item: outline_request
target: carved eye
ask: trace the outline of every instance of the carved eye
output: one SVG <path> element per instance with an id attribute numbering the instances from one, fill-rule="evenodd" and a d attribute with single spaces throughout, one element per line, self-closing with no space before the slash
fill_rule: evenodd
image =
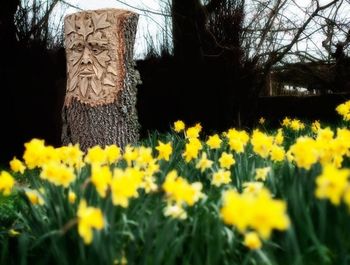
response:
<path id="1" fill-rule="evenodd" d="M 84 47 L 81 43 L 77 43 L 79 44 L 75 44 L 73 47 L 73 50 L 77 52 L 83 52 L 84 48 Z"/>
<path id="2" fill-rule="evenodd" d="M 79 44 L 77 48 L 78 51 L 81 52 L 85 49 L 84 48 L 83 45 Z"/>
<path id="3" fill-rule="evenodd" d="M 95 47 L 92 49 L 95 54 L 96 54 L 100 53 L 100 49 L 97 47 Z"/>
<path id="4" fill-rule="evenodd" d="M 101 47 L 100 47 L 95 43 L 91 44 L 90 43 L 90 48 L 92 52 L 96 55 L 100 53 L 101 51 Z"/>

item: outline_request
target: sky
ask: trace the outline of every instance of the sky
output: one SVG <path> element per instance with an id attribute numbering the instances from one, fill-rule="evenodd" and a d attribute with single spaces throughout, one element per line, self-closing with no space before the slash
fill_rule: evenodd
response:
<path id="1" fill-rule="evenodd" d="M 84 10 L 90 10 L 106 8 L 120 8 L 130 10 L 140 14 L 137 33 L 135 43 L 135 58 L 142 58 L 147 51 L 148 44 L 151 40 L 156 44 L 164 25 L 164 17 L 150 13 L 143 12 L 140 10 L 150 10 L 156 13 L 162 13 L 161 8 L 158 0 L 87 0 L 66 0 L 66 2 L 70 4 L 78 7 Z M 76 9 L 63 4 L 62 4 L 56 8 L 57 16 L 59 16 L 63 13 L 65 15 L 80 11 Z M 139 8 L 137 9 L 130 8 L 133 6 Z M 127 4 L 123 4 L 123 2 Z"/>

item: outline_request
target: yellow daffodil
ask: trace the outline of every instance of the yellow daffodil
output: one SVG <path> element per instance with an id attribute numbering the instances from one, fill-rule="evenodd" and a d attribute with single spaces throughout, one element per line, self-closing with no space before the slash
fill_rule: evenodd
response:
<path id="1" fill-rule="evenodd" d="M 95 229 L 100 230 L 104 227 L 104 223 L 103 216 L 101 209 L 93 207 L 87 206 L 86 200 L 82 200 L 79 205 L 77 214 L 78 220 L 78 231 L 79 235 L 83 238 L 85 244 L 90 244 L 92 241 L 93 237 L 93 233 L 92 229 Z"/>
<path id="2" fill-rule="evenodd" d="M 59 186 L 61 185 L 65 187 L 66 189 L 76 178 L 76 176 L 74 172 L 74 169 L 64 164 L 63 164 L 56 162 L 51 162 L 44 165 L 43 166 L 41 174 L 40 172 L 40 177 L 54 184 Z"/>
<path id="3" fill-rule="evenodd" d="M 256 194 L 261 191 L 261 190 L 263 187 L 263 183 L 261 182 L 246 182 L 244 183 L 243 184 L 243 189 L 244 193 L 247 193 Z"/>
<path id="4" fill-rule="evenodd" d="M 204 152 L 203 152 L 201 157 L 197 163 L 196 166 L 196 168 L 201 170 L 201 172 L 203 172 L 207 169 L 211 168 L 211 167 L 213 163 L 213 161 L 212 161 L 207 158 L 207 154 Z"/>
<path id="5" fill-rule="evenodd" d="M 225 152 L 224 151 L 221 155 L 221 157 L 219 159 L 220 167 L 223 168 L 230 169 L 231 166 L 235 164 L 235 158 L 234 160 L 233 155 Z"/>
<path id="6" fill-rule="evenodd" d="M 0 176 L 0 192 L 2 192 L 5 196 L 10 195 L 11 191 L 13 188 L 15 184 L 15 180 L 14 179 L 11 175 L 11 174 L 6 171 L 1 171 Z"/>
<path id="7" fill-rule="evenodd" d="M 322 174 L 317 177 L 316 182 L 317 187 L 315 193 L 317 198 L 324 199 L 322 198 L 327 198 L 335 205 L 339 205 L 343 195 L 348 186 L 348 180 L 350 176 L 350 170 L 346 169 L 338 169 L 332 165 L 328 164 L 323 167 Z"/>
<path id="8" fill-rule="evenodd" d="M 26 168 L 23 162 L 19 160 L 15 157 L 10 161 L 10 167 L 12 171 L 21 173 L 22 174 L 23 174 Z"/>
<path id="9" fill-rule="evenodd" d="M 257 154 L 261 156 L 263 158 L 267 158 L 269 155 L 273 145 L 273 137 L 267 135 L 258 130 L 254 130 L 253 133 L 251 140 L 251 142 L 253 146 L 253 151 Z"/>
<path id="10" fill-rule="evenodd" d="M 84 159 L 85 162 L 91 164 L 103 164 L 107 162 L 107 155 L 105 151 L 99 146 L 92 146 L 94 147 L 89 148 L 86 155 Z"/>
<path id="11" fill-rule="evenodd" d="M 121 157 L 121 151 L 119 147 L 115 145 L 110 145 L 105 147 L 105 151 L 107 158 L 108 163 L 111 164 L 117 162 Z"/>
<path id="12" fill-rule="evenodd" d="M 187 214 L 183 207 L 178 204 L 174 203 L 168 203 L 166 207 L 164 209 L 164 215 L 167 216 L 171 217 L 175 219 L 179 219 L 183 220 L 187 218 Z"/>
<path id="13" fill-rule="evenodd" d="M 201 130 L 201 126 L 195 126 L 188 128 L 186 131 L 186 138 L 198 138 L 199 136 L 199 134 Z"/>
<path id="14" fill-rule="evenodd" d="M 125 169 L 125 171 L 118 168 L 114 169 L 112 181 L 111 186 L 112 197 L 112 201 L 114 205 L 118 205 L 125 208 L 129 206 L 129 199 L 138 197 L 138 189 L 142 186 L 143 174 L 139 169 L 135 168 L 129 168 L 131 167 Z"/>
<path id="15" fill-rule="evenodd" d="M 38 192 L 34 190 L 26 190 L 25 193 L 30 202 L 34 205 L 44 205 L 44 201 L 42 197 L 39 192 Z"/>
<path id="16" fill-rule="evenodd" d="M 174 123 L 174 128 L 175 132 L 179 132 L 178 133 L 184 130 L 185 128 L 185 123 L 183 121 L 179 120 L 175 122 Z"/>
<path id="17" fill-rule="evenodd" d="M 98 164 L 92 164 L 92 168 L 91 181 L 94 185 L 98 193 L 102 198 L 106 198 L 106 193 L 112 180 L 112 173 L 110 170 L 109 166 L 102 166 Z"/>
<path id="18" fill-rule="evenodd" d="M 202 189 L 202 185 L 199 181 L 191 184 L 187 182 L 187 180 L 176 174 L 178 173 L 174 170 L 167 174 L 166 178 L 162 186 L 169 200 L 176 203 L 180 205 L 184 203 L 192 207 L 198 200 L 204 196 L 201 191 Z"/>
<path id="19" fill-rule="evenodd" d="M 208 140 L 207 139 L 206 143 L 210 148 L 211 149 L 216 149 L 220 148 L 222 141 L 219 136 L 218 134 L 213 134 L 215 135 L 210 136 Z"/>
<path id="20" fill-rule="evenodd" d="M 286 206 L 285 202 L 279 200 L 273 199 L 270 193 L 267 189 L 263 188 L 261 190 L 255 193 L 247 193 L 239 194 L 235 189 L 229 189 L 223 193 L 223 205 L 221 209 L 221 217 L 226 224 L 235 226 L 242 234 L 249 228 L 257 232 L 259 236 L 265 239 L 269 238 L 273 229 L 282 230 L 286 230 L 289 226 L 290 222 L 286 212 Z"/>
<path id="21" fill-rule="evenodd" d="M 279 128 L 275 137 L 274 138 L 274 143 L 278 145 L 284 144 L 283 143 L 284 139 L 283 132 L 282 128 Z"/>
<path id="22" fill-rule="evenodd" d="M 257 233 L 255 232 L 249 232 L 244 235 L 244 240 L 243 244 L 248 248 L 252 250 L 256 250 L 261 248 L 262 244 L 260 239 Z"/>
<path id="23" fill-rule="evenodd" d="M 260 117 L 259 122 L 259 124 L 263 125 L 265 122 L 265 118 L 264 117 Z"/>
<path id="24" fill-rule="evenodd" d="M 72 191 L 70 190 L 68 194 L 68 199 L 69 203 L 73 204 L 74 203 L 75 203 L 77 195 L 76 197 L 76 194 Z"/>
<path id="25" fill-rule="evenodd" d="M 345 121 L 349 121 L 350 119 L 350 100 L 347 101 L 337 106 L 336 109 L 337 113 L 341 115 Z"/>
<path id="26" fill-rule="evenodd" d="M 196 138 L 190 138 L 188 143 L 185 146 L 185 151 L 183 154 L 183 158 L 184 156 L 185 160 L 187 163 L 194 159 L 196 159 L 198 156 L 199 151 L 202 149 L 202 145 L 200 141 Z"/>
<path id="27" fill-rule="evenodd" d="M 247 132 L 243 130 L 241 131 L 234 129 L 229 129 L 227 133 L 225 134 L 228 140 L 229 144 L 231 150 L 236 152 L 237 153 L 243 153 L 244 151 L 244 149 L 247 144 L 249 140 L 249 136 Z"/>
<path id="28" fill-rule="evenodd" d="M 320 129 L 321 129 L 321 125 L 319 121 L 320 120 L 316 120 L 312 123 L 311 128 L 313 132 L 313 133 L 317 134 Z"/>
<path id="29" fill-rule="evenodd" d="M 79 144 L 75 144 L 75 145 L 70 144 L 67 146 L 63 146 L 59 148 L 57 148 L 62 163 L 66 164 L 77 169 L 81 169 L 84 165 L 83 158 L 84 154 L 80 149 Z"/>
<path id="30" fill-rule="evenodd" d="M 265 181 L 269 172 L 271 171 L 271 167 L 265 167 L 263 168 L 259 168 L 255 169 L 255 180 L 259 181 L 257 180 Z"/>
<path id="31" fill-rule="evenodd" d="M 211 184 L 218 187 L 222 186 L 222 185 L 231 183 L 231 173 L 230 171 L 226 171 L 222 169 L 219 169 L 218 171 L 214 173 L 212 179 Z"/>
<path id="32" fill-rule="evenodd" d="M 165 161 L 169 161 L 170 156 L 172 153 L 172 147 L 171 142 L 166 143 L 166 144 L 160 141 L 158 141 L 158 146 L 156 147 L 156 151 L 157 149 L 159 153 L 158 155 L 158 159 L 164 159 Z"/>

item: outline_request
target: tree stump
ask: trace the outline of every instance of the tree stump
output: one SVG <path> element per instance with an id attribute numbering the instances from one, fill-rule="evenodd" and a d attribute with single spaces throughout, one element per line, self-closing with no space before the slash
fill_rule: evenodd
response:
<path id="1" fill-rule="evenodd" d="M 62 130 L 62 145 L 79 143 L 82 150 L 86 150 L 95 145 L 103 146 L 113 144 L 123 147 L 130 143 L 135 143 L 139 138 L 139 126 L 136 108 L 136 87 L 140 82 L 140 77 L 138 71 L 134 69 L 133 52 L 138 19 L 138 15 L 129 11 L 117 9 L 105 9 L 80 12 L 69 15 L 65 18 L 65 40 L 67 64 L 67 86 L 65 100 L 62 112 L 63 125 Z"/>

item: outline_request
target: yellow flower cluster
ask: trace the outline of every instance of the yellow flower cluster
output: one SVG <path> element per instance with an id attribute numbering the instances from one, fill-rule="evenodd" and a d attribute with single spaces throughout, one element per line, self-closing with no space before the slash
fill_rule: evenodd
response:
<path id="1" fill-rule="evenodd" d="M 128 207 L 130 198 L 134 198 L 138 197 L 138 189 L 142 187 L 143 173 L 139 169 L 135 168 L 130 168 L 130 167 L 123 170 L 118 168 L 114 169 L 112 182 L 111 183 L 112 200 L 114 205 L 118 205 L 124 207 L 124 208 Z"/>
<path id="2" fill-rule="evenodd" d="M 192 206 L 200 199 L 205 195 L 201 192 L 202 188 L 202 183 L 196 182 L 191 184 L 187 182 L 187 180 L 180 176 L 178 176 L 177 172 L 174 170 L 167 174 L 166 178 L 162 186 L 167 196 L 167 206 L 165 209 L 164 213 L 166 216 L 170 216 L 174 218 L 184 219 L 187 217 L 186 213 L 183 208 L 185 205 Z"/>
<path id="3" fill-rule="evenodd" d="M 342 198 L 347 203 L 350 208 L 350 184 L 349 180 L 350 174 L 350 170 L 346 169 L 337 169 L 334 165 L 328 164 L 323 167 L 323 173 L 317 177 L 316 182 L 316 189 L 315 193 L 316 197 L 322 199 L 326 198 L 330 200 L 333 205 L 339 205 Z"/>
<path id="4" fill-rule="evenodd" d="M 23 156 L 24 163 L 16 158 L 15 158 L 10 162 L 10 166 L 13 171 L 23 173 L 26 167 L 29 169 L 40 168 L 42 169 L 40 177 L 56 185 L 67 188 L 76 178 L 75 170 L 79 170 L 84 165 L 83 160 L 83 152 L 80 150 L 79 145 L 70 145 L 57 148 L 50 146 L 46 146 L 43 140 L 34 139 L 25 144 L 25 150 Z"/>
<path id="5" fill-rule="evenodd" d="M 256 129 L 256 130 L 253 131 L 253 134 L 251 139 L 251 143 L 253 146 L 253 151 L 257 154 L 261 156 L 263 158 L 267 158 L 269 155 L 271 151 L 273 144 L 273 137 L 271 136 L 269 136 Z"/>
<path id="6" fill-rule="evenodd" d="M 299 137 L 296 141 L 290 148 L 288 152 L 291 154 L 291 159 L 294 160 L 298 167 L 309 169 L 314 164 L 318 162 L 325 164 L 332 163 L 337 167 L 341 167 L 342 161 L 344 156 L 349 156 L 350 144 L 350 130 L 342 128 L 338 128 L 337 132 L 337 136 L 335 138 L 333 132 L 329 127 L 324 129 L 319 129 L 317 135 L 316 139 L 307 136 Z"/>
<path id="7" fill-rule="evenodd" d="M 256 231 L 263 239 L 269 238 L 273 229 L 282 230 L 286 230 L 289 226 L 289 219 L 286 212 L 286 203 L 280 200 L 273 199 L 269 191 L 265 187 L 255 192 L 245 192 L 241 194 L 233 189 L 228 190 L 223 193 L 223 205 L 221 209 L 221 217 L 226 224 L 234 226 L 242 233 L 244 233 L 248 230 Z"/>
<path id="8" fill-rule="evenodd" d="M 229 146 L 231 150 L 236 152 L 237 153 L 243 153 L 246 146 L 249 140 L 249 136 L 247 132 L 243 130 L 230 129 L 229 131 L 225 133 L 226 138 L 227 136 Z"/>
<path id="9" fill-rule="evenodd" d="M 350 121 L 350 100 L 347 101 L 337 106 L 336 109 L 337 113 L 341 115 L 345 121 Z"/>
<path id="10" fill-rule="evenodd" d="M 315 140 L 309 137 L 299 137 L 295 143 L 291 146 L 289 150 L 292 155 L 293 160 L 294 160 L 298 167 L 301 167 L 306 169 L 310 169 L 310 167 L 318 161 L 318 154 Z"/>
<path id="11" fill-rule="evenodd" d="M 99 165 L 106 164 L 111 164 L 117 162 L 121 157 L 121 155 L 120 148 L 115 145 L 109 145 L 111 146 L 107 146 L 103 149 L 99 146 L 95 146 L 89 149 L 84 159 L 85 162 L 91 164 L 91 165 L 96 164 L 101 164 Z"/>
<path id="12" fill-rule="evenodd" d="M 109 189 L 112 194 L 112 198 L 114 205 L 118 205 L 124 207 L 128 207 L 129 199 L 138 196 L 138 189 L 143 188 L 146 193 L 152 192 L 158 189 L 154 175 L 159 170 L 159 166 L 156 159 L 152 155 L 152 149 L 142 146 L 138 147 L 126 146 L 125 150 L 122 156 L 119 148 L 114 145 L 102 149 L 98 146 L 89 149 L 84 161 L 91 164 L 91 183 L 95 186 L 97 191 L 102 198 L 105 198 Z M 168 159 L 170 155 L 171 149 L 170 143 L 164 144 L 160 142 L 159 147 L 162 159 Z M 128 166 L 126 169 L 115 168 L 113 171 L 109 166 L 121 159 L 124 159 Z"/>
<path id="13" fill-rule="evenodd" d="M 66 188 L 74 181 L 75 181 L 76 176 L 73 168 L 68 166 L 64 164 L 53 161 L 52 161 L 42 165 L 42 170 L 40 174 L 40 177 L 45 180 L 49 181 L 58 186 L 62 185 L 62 186 Z"/>
<path id="14" fill-rule="evenodd" d="M 24 162 L 29 169 L 32 169 L 37 167 L 42 168 L 46 163 L 53 162 L 65 164 L 71 167 L 75 167 L 76 169 L 80 169 L 83 165 L 83 152 L 79 149 L 79 145 L 72 145 L 64 146 L 59 148 L 55 148 L 51 146 L 46 146 L 43 140 L 34 139 L 29 142 L 25 144 L 25 151 L 23 155 Z"/>
<path id="15" fill-rule="evenodd" d="M 211 184 L 217 187 L 219 187 L 225 184 L 227 184 L 231 183 L 232 179 L 231 178 L 231 172 L 226 170 L 220 169 L 218 171 L 214 173 L 212 179 Z"/>
<path id="16" fill-rule="evenodd" d="M 200 133 L 202 129 L 202 127 L 199 122 L 194 126 L 190 127 L 187 129 L 185 134 L 187 141 L 185 148 L 185 150 L 182 155 L 187 163 L 198 157 L 199 152 L 202 148 L 203 146 L 201 142 L 198 138 Z"/>
<path id="17" fill-rule="evenodd" d="M 251 139 L 251 143 L 253 147 L 253 151 L 257 154 L 261 156 L 263 158 L 267 158 L 270 156 L 271 160 L 278 162 L 284 160 L 285 155 L 285 151 L 283 147 L 280 145 L 283 141 L 283 135 L 281 131 L 277 133 L 276 137 L 270 136 L 256 129 L 255 131 L 254 129 Z"/>
<path id="18" fill-rule="evenodd" d="M 84 166 L 83 157 L 84 153 L 80 150 L 80 148 L 78 144 L 73 145 L 69 144 L 68 146 L 64 146 L 57 148 L 56 147 L 56 152 L 58 152 L 58 156 L 60 159 L 61 163 L 65 164 L 76 169 L 80 169 Z"/>
<path id="19" fill-rule="evenodd" d="M 282 121 L 282 126 L 289 128 L 295 131 L 297 131 L 301 130 L 305 128 L 305 124 L 298 119 L 291 119 L 287 117 Z"/>
<path id="20" fill-rule="evenodd" d="M 26 144 L 22 161 L 14 157 L 9 166 L 13 172 L 20 173 L 36 168 L 40 168 L 40 178 L 64 189 L 67 201 L 75 209 L 79 203 L 77 214 L 78 232 L 87 245 L 93 241 L 93 229 L 101 230 L 105 225 L 101 209 L 89 206 L 78 191 L 75 183 L 81 172 L 90 172 L 89 178 L 81 185 L 82 189 L 92 184 L 100 198 L 111 200 L 114 205 L 126 208 L 132 199 L 139 197 L 140 189 L 146 193 L 154 192 L 159 190 L 155 174 L 169 161 L 174 161 L 173 150 L 181 146 L 170 141 L 166 142 L 158 141 L 158 145 L 152 148 L 144 146 L 126 146 L 124 151 L 115 145 L 103 147 L 95 146 L 89 149 L 85 156 L 77 144 L 56 148 L 45 145 L 44 140 L 34 139 Z M 217 134 L 212 135 L 202 142 L 199 137 L 202 129 L 200 124 L 187 128 L 181 120 L 174 122 L 174 131 L 183 132 L 185 144 L 182 154 L 184 161 L 191 164 L 183 166 L 187 170 L 188 166 L 194 165 L 197 169 L 196 174 L 200 172 L 211 176 L 211 185 L 218 187 L 232 183 L 232 172 L 242 172 L 240 167 L 233 171 L 233 166 L 246 156 L 237 155 L 244 152 L 247 146 L 263 159 L 269 159 L 275 162 L 283 161 L 287 157 L 289 162 L 294 162 L 298 167 L 309 169 L 316 163 L 321 162 L 323 171 L 316 181 L 315 196 L 321 199 L 326 198 L 336 205 L 343 201 L 350 206 L 350 170 L 340 169 L 346 156 L 350 157 L 350 130 L 342 128 L 337 129 L 336 133 L 327 127 L 323 129 L 317 120 L 312 125 L 313 135 L 299 137 L 286 153 L 283 147 L 284 139 L 283 128 L 278 129 L 277 134 L 271 135 L 255 129 L 251 136 L 244 130 L 230 129 L 221 136 Z M 261 248 L 262 244 L 261 239 L 268 239 L 274 229 L 286 230 L 289 225 L 285 202 L 273 198 L 263 183 L 270 172 L 272 177 L 271 167 L 255 168 L 255 181 L 242 183 L 240 178 L 236 181 L 244 188 L 242 193 L 226 186 L 222 196 L 223 203 L 219 213 L 225 224 L 235 226 L 244 236 L 244 245 L 253 250 Z M 173 170 L 167 174 L 161 186 L 166 196 L 165 216 L 180 219 L 187 219 L 187 207 L 192 207 L 204 196 L 202 182 L 191 183 Z M 25 189 L 26 196 L 33 205 L 44 205 L 50 198 L 45 191 Z M 0 175 L 0 191 L 6 195 L 10 193 L 16 183 L 9 173 L 2 171 Z M 305 126 L 300 120 L 285 118 L 282 125 L 294 131 L 301 131 Z M 343 115 L 349 115 L 350 102 L 336 110 Z"/>
<path id="21" fill-rule="evenodd" d="M 198 157 L 199 152 L 202 148 L 202 144 L 200 140 L 197 138 L 190 138 L 186 141 L 188 141 L 185 146 L 185 150 L 183 154 L 183 156 L 185 160 L 187 163 Z"/>

